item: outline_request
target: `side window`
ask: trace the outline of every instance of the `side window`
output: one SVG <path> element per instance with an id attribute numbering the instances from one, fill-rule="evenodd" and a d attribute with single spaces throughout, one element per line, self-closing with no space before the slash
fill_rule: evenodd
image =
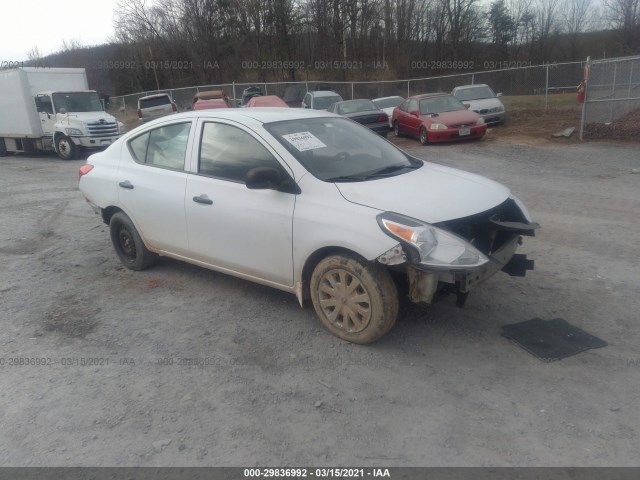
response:
<path id="1" fill-rule="evenodd" d="M 191 121 L 186 123 L 172 124 L 156 128 L 132 139 L 129 143 L 129 148 L 134 158 L 137 163 L 178 170 L 184 169 L 184 165 L 187 145 L 191 126 Z"/>
<path id="2" fill-rule="evenodd" d="M 408 111 L 410 112 L 417 111 L 418 109 L 418 103 L 416 99 L 411 99 L 408 106 Z"/>
<path id="3" fill-rule="evenodd" d="M 46 113 L 53 114 L 53 110 L 51 102 L 51 98 L 48 96 L 37 96 L 35 100 L 37 111 Z"/>
<path id="4" fill-rule="evenodd" d="M 255 167 L 269 167 L 283 170 L 280 165 L 270 152 L 251 135 L 236 127 L 224 124 L 208 122 L 204 124 L 200 149 L 199 164 L 199 173 L 230 181 L 245 183 L 247 172 Z"/>
<path id="5" fill-rule="evenodd" d="M 403 102 L 399 107 L 400 110 L 406 112 L 408 111 L 408 105 L 410 101 L 411 100 L 407 100 Z"/>

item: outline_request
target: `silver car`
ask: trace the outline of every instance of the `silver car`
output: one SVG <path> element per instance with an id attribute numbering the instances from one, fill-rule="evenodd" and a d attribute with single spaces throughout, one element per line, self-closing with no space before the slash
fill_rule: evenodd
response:
<path id="1" fill-rule="evenodd" d="M 473 84 L 454 88 L 452 94 L 465 105 L 469 105 L 470 109 L 482 116 L 486 124 L 496 124 L 503 123 L 506 118 L 506 108 L 500 99 L 501 93 L 495 94 L 491 88 L 485 84 Z"/>
<path id="2" fill-rule="evenodd" d="M 177 111 L 177 107 L 168 94 L 156 94 L 143 97 L 138 100 L 138 109 L 137 111 L 140 122 L 144 123 L 176 112 Z"/>

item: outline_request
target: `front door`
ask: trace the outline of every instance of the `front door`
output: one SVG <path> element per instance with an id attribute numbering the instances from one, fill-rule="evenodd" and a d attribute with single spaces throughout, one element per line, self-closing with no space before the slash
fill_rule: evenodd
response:
<path id="1" fill-rule="evenodd" d="M 290 171 L 276 159 L 274 152 L 252 132 L 238 125 L 216 121 L 201 121 L 197 130 L 201 133 L 200 148 L 193 148 L 198 157 L 197 172 L 188 176 L 185 199 L 189 246 L 192 258 L 223 269 L 289 287 L 293 286 L 292 233 L 292 224 L 296 195 L 272 190 L 249 190 L 245 184 L 246 174 L 251 168 L 262 167 L 278 168 L 284 175 L 290 175 Z"/>

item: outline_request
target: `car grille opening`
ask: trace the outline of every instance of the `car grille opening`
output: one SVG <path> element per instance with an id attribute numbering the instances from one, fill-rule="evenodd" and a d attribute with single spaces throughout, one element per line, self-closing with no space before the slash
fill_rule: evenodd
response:
<path id="1" fill-rule="evenodd" d="M 499 249 L 513 237 L 516 233 L 509 231 L 500 229 L 492 220 L 497 220 L 505 222 L 521 222 L 527 224 L 529 223 L 513 199 L 507 199 L 505 202 L 489 210 L 468 217 L 437 223 L 435 226 L 456 234 L 467 240 L 479 250 L 486 255 L 490 255 L 494 252 Z"/>

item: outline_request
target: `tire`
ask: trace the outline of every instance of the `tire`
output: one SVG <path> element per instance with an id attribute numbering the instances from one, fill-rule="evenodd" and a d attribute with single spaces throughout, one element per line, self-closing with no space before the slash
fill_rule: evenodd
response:
<path id="1" fill-rule="evenodd" d="M 4 157 L 8 155 L 4 138 L 0 138 L 0 157 Z"/>
<path id="2" fill-rule="evenodd" d="M 59 135 L 56 140 L 56 150 L 60 158 L 64 160 L 75 160 L 78 155 L 78 148 L 70 138 L 63 135 Z"/>
<path id="3" fill-rule="evenodd" d="M 402 135 L 399 129 L 399 125 L 397 120 L 393 123 L 394 134 L 396 138 L 401 137 Z"/>
<path id="4" fill-rule="evenodd" d="M 428 135 L 426 130 L 425 127 L 421 127 L 419 133 L 419 139 L 421 144 L 425 146 L 429 144 L 428 139 Z"/>
<path id="5" fill-rule="evenodd" d="M 129 217 L 122 212 L 118 212 L 111 217 L 110 224 L 110 235 L 115 250 L 123 265 L 129 269 L 136 271 L 140 271 L 151 267 L 157 260 L 157 255 L 147 249 Z"/>
<path id="6" fill-rule="evenodd" d="M 335 336 L 352 343 L 367 344 L 375 341 L 382 337 L 395 325 L 398 315 L 399 304 L 397 289 L 388 271 L 380 265 L 365 262 L 351 255 L 340 254 L 327 257 L 318 263 L 312 274 L 310 283 L 311 297 L 314 308 L 324 327 Z"/>

